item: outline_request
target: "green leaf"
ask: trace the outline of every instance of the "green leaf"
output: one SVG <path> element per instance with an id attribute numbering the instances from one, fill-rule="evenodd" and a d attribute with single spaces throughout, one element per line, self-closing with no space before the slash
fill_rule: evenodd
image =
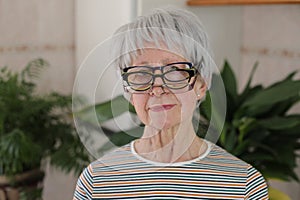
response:
<path id="1" fill-rule="evenodd" d="M 282 101 L 278 103 L 277 103 L 269 110 L 268 115 L 277 116 L 284 116 L 286 112 L 288 112 L 298 101 L 299 103 L 300 97 L 299 95 L 299 97 L 295 96 L 297 97 L 291 98 L 288 100 Z"/>
<path id="2" fill-rule="evenodd" d="M 300 117 L 271 117 L 273 118 L 259 120 L 258 123 L 262 126 L 271 130 L 282 130 L 292 128 L 296 126 L 300 125 Z M 299 131 L 300 133 L 300 130 Z"/>
<path id="3" fill-rule="evenodd" d="M 272 87 L 282 83 L 283 82 L 288 81 L 292 81 L 294 77 L 297 73 L 299 71 L 294 71 L 290 73 L 285 77 L 285 78 L 278 82 L 273 83 L 270 87 Z"/>
<path id="4" fill-rule="evenodd" d="M 221 73 L 222 79 L 223 79 L 225 88 L 227 93 L 234 99 L 236 99 L 237 95 L 237 84 L 235 76 L 233 71 L 230 65 L 226 59 L 225 62 L 223 69 Z M 234 103 L 233 101 L 232 103 Z"/>
<path id="5" fill-rule="evenodd" d="M 278 155 L 277 159 L 278 157 L 279 162 L 287 165 L 291 167 L 295 167 L 296 165 L 296 161 L 294 149 L 294 141 L 290 141 L 286 140 L 287 141 L 282 140 L 282 141 L 284 145 L 280 144 L 275 144 L 274 143 L 273 148 L 276 147 L 276 150 Z M 280 142 L 279 140 L 278 142 Z"/>
<path id="6" fill-rule="evenodd" d="M 295 139 L 296 140 L 299 138 L 300 134 L 300 126 L 296 126 L 285 130 L 281 130 L 280 133 L 280 134 L 284 135 L 281 137 L 287 136 Z M 276 132 L 274 131 L 274 133 L 278 133 Z"/>
<path id="7" fill-rule="evenodd" d="M 238 97 L 238 103 L 239 105 L 236 110 L 233 114 L 234 115 L 233 118 L 235 119 L 239 119 L 245 116 L 253 116 L 249 111 L 250 108 L 252 108 L 252 107 L 248 108 L 242 107 L 242 105 L 245 101 L 258 93 L 263 90 L 263 87 L 260 85 L 256 86 L 252 87 L 254 88 L 249 88 L 247 92 L 245 92 Z M 254 112 L 254 117 L 257 113 L 255 112 Z"/>
<path id="8" fill-rule="evenodd" d="M 143 132 L 143 128 L 139 127 L 135 127 L 129 130 L 119 132 L 111 134 L 113 135 L 111 136 L 110 137 L 110 141 L 116 145 L 118 146 L 122 146 L 129 143 L 133 140 L 142 136 Z"/>
<path id="9" fill-rule="evenodd" d="M 211 117 L 211 101 L 210 94 L 209 91 L 206 95 L 205 99 L 200 105 L 200 113 L 203 117 L 209 121 L 210 121 Z"/>
<path id="10" fill-rule="evenodd" d="M 82 171 L 90 162 L 90 158 L 88 153 L 84 146 L 81 143 L 80 139 L 78 135 L 69 135 L 66 141 L 61 141 L 62 144 L 56 149 L 55 150 L 50 157 L 50 161 L 53 166 L 62 170 L 63 171 L 68 173 L 72 171 L 75 175 L 79 175 Z"/>
<path id="11" fill-rule="evenodd" d="M 283 164 L 280 164 L 276 162 L 266 162 L 265 164 L 266 169 L 263 170 L 263 175 L 268 179 L 277 179 L 285 181 L 289 181 L 293 180 L 298 181 L 298 179 L 296 175 L 291 168 Z"/>
<path id="12" fill-rule="evenodd" d="M 6 160 L 0 160 L 0 166 L 5 167 L 1 171 L 5 172 L 5 174 L 11 175 L 23 172 L 25 170 L 29 167 L 37 167 L 40 165 L 40 161 L 42 154 L 40 146 L 34 143 L 31 138 L 22 131 L 18 129 L 14 129 L 13 131 L 7 134 L 0 138 L 0 157 Z"/>
<path id="13" fill-rule="evenodd" d="M 236 147 L 233 149 L 232 154 L 236 156 L 239 156 L 248 149 L 249 149 L 251 144 L 251 140 L 243 140 L 243 141 L 238 143 Z"/>
<path id="14" fill-rule="evenodd" d="M 250 86 L 252 82 L 253 77 L 258 65 L 258 61 L 257 63 L 256 61 L 251 71 L 249 78 L 245 87 L 241 95 L 242 96 L 244 96 L 248 94 L 251 89 Z"/>
<path id="15" fill-rule="evenodd" d="M 0 174 L 10 174 L 12 175 L 35 168 L 40 168 L 41 160 L 48 158 L 62 146 L 70 147 L 70 152 L 82 145 L 79 138 L 76 138 L 76 145 L 72 145 L 75 141 L 70 139 L 75 132 L 71 122 L 71 95 L 61 95 L 57 93 L 53 93 L 42 95 L 35 92 L 37 85 L 31 80 L 38 77 L 43 69 L 48 66 L 47 62 L 41 59 L 32 60 L 21 72 L 14 72 L 6 67 L 0 69 L 0 147 L 0 158 L 5 157 L 5 159 L 0 159 Z M 62 151 L 63 159 L 68 160 L 66 156 L 66 151 Z M 80 158 L 79 153 L 72 156 L 77 159 Z M 76 168 L 75 164 L 70 166 L 73 170 Z M 57 161 L 57 163 L 66 164 L 62 162 Z"/>
<path id="16" fill-rule="evenodd" d="M 269 137 L 271 133 L 272 135 L 271 131 L 268 130 L 263 128 L 258 127 L 258 128 L 250 132 L 247 136 L 248 136 L 247 138 L 251 139 L 253 141 L 259 142 L 263 143 L 266 138 L 267 140 L 268 135 Z"/>
<path id="17" fill-rule="evenodd" d="M 291 98 L 299 96 L 300 88 L 300 80 L 298 81 L 294 81 L 286 80 L 284 81 L 266 89 L 259 92 L 251 98 L 250 98 L 244 102 L 242 106 L 255 107 L 270 105 L 283 101 L 287 100 Z"/>
<path id="18" fill-rule="evenodd" d="M 133 109 L 131 104 L 121 95 L 120 95 L 111 100 L 101 103 L 97 104 L 94 106 L 90 106 L 86 108 L 74 113 L 75 116 L 79 118 L 83 121 L 89 122 L 92 124 L 97 125 L 98 123 L 102 123 L 115 117 L 119 116 L 124 113 L 128 111 L 134 112 L 134 109 Z"/>
<path id="19" fill-rule="evenodd" d="M 290 108 L 298 102 L 300 101 L 300 95 L 296 95 L 296 96 L 289 98 L 291 99 L 286 99 L 282 101 L 278 102 L 272 104 L 272 103 L 264 105 L 257 106 L 257 105 L 250 106 L 246 108 L 244 107 L 242 107 L 247 114 L 249 116 L 253 117 L 257 117 L 264 118 L 270 116 L 284 116 L 287 111 L 289 111 Z"/>
<path id="20" fill-rule="evenodd" d="M 39 77 L 42 70 L 50 65 L 49 64 L 49 63 L 43 59 L 36 59 L 29 62 L 21 73 L 21 80 L 22 82 L 26 82 L 26 78 L 31 79 L 35 79 Z"/>
<path id="21" fill-rule="evenodd" d="M 252 149 L 253 154 L 257 154 L 259 152 L 265 152 L 273 156 L 275 157 L 273 158 L 279 158 L 278 154 L 277 149 L 274 149 L 273 146 L 269 146 L 269 145 L 262 142 L 256 141 L 257 140 L 252 140 L 252 144 L 251 142 L 252 148 L 254 148 L 254 152 Z"/>
<path id="22" fill-rule="evenodd" d="M 241 104 L 247 99 L 253 95 L 257 92 L 263 89 L 263 87 L 261 85 L 255 86 L 252 88 L 251 89 L 251 85 L 253 77 L 258 65 L 258 61 L 257 63 L 256 61 L 251 71 L 249 78 L 245 87 L 241 94 L 238 97 L 238 104 Z"/>
<path id="23" fill-rule="evenodd" d="M 227 114 L 227 118 L 232 119 L 233 117 L 233 113 L 234 113 L 236 109 L 236 105 L 238 100 L 237 88 L 237 84 L 236 80 L 235 75 L 230 65 L 227 61 L 225 61 L 223 69 L 221 73 L 221 76 L 224 83 L 224 86 L 226 94 L 227 110 L 228 110 Z M 216 80 L 215 81 L 213 76 L 212 82 L 214 83 Z"/>
<path id="24" fill-rule="evenodd" d="M 273 155 L 268 152 L 258 151 L 259 152 L 252 153 L 248 153 L 242 156 L 242 159 L 250 163 L 253 163 L 259 161 L 273 161 L 274 159 L 274 155 Z"/>
<path id="25" fill-rule="evenodd" d="M 224 147 L 226 145 L 227 139 L 228 130 L 230 126 L 231 125 L 229 125 L 225 122 L 224 126 L 219 139 L 220 146 Z"/>
<path id="26" fill-rule="evenodd" d="M 211 86 L 211 90 L 209 92 L 211 103 L 210 111 L 211 113 L 210 123 L 214 124 L 213 125 L 213 128 L 216 129 L 217 132 L 220 132 L 222 130 L 224 122 L 226 115 L 226 107 L 227 103 L 226 98 L 226 94 L 224 90 L 224 88 L 223 81 L 215 75 L 212 77 L 214 78 L 213 82 Z"/>
<path id="27" fill-rule="evenodd" d="M 258 126 L 257 125 L 256 119 L 252 118 L 245 117 L 241 119 L 238 127 L 239 133 L 239 134 L 238 138 L 239 142 L 243 142 L 242 141 L 247 134 L 253 129 Z"/>
<path id="28" fill-rule="evenodd" d="M 225 148 L 228 152 L 232 152 L 232 151 L 234 148 L 236 144 L 237 140 L 237 134 L 235 130 L 233 128 L 228 134 L 226 140 L 226 142 L 224 146 Z"/>

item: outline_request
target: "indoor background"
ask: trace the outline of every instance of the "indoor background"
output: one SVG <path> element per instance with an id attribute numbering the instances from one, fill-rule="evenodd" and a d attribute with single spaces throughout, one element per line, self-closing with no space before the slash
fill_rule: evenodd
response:
<path id="1" fill-rule="evenodd" d="M 264 5 L 235 5 L 213 6 L 188 6 L 186 0 L 71 0 L 29 0 L 25 1 L 19 0 L 0 0 L 0 66 L 6 66 L 18 70 L 24 67 L 27 62 L 38 57 L 46 59 L 51 65 L 39 81 L 39 92 L 43 93 L 52 90 L 68 94 L 72 93 L 73 84 L 77 69 L 89 52 L 98 44 L 110 36 L 118 26 L 128 22 L 137 16 L 147 13 L 153 8 L 171 5 L 191 11 L 199 17 L 208 33 L 216 64 L 221 68 L 225 58 L 229 61 L 238 77 L 240 89 L 245 85 L 253 65 L 258 60 L 259 66 L 255 75 L 253 83 L 262 83 L 268 85 L 277 80 L 281 79 L 292 71 L 300 69 L 300 4 Z M 55 169 L 48 167 L 44 185 L 44 200 L 72 199 L 77 178 L 70 174 L 65 174 Z M 290 195 L 292 199 L 300 199 L 300 184 L 295 182 L 283 183 L 273 181 L 273 185 Z M 298 113 L 300 109 L 299 104 L 293 110 Z M 109 95 L 110 90 L 102 92 Z M 300 166 L 297 171 L 300 176 Z M 103 94 L 103 99 L 107 98 Z"/>

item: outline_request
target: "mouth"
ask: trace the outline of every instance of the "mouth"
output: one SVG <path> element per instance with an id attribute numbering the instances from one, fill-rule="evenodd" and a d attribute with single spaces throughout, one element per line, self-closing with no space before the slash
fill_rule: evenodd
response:
<path id="1" fill-rule="evenodd" d="M 152 112 L 157 112 L 166 111 L 171 109 L 176 105 L 174 104 L 163 104 L 161 105 L 154 105 L 149 108 L 149 110 L 154 111 Z"/>

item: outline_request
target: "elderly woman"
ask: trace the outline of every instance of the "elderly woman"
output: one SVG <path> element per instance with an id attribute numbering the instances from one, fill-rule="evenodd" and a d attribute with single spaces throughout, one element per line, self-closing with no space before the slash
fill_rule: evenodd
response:
<path id="1" fill-rule="evenodd" d="M 185 10 L 170 9 L 157 9 L 152 14 L 140 17 L 133 22 L 125 25 L 116 31 L 113 49 L 116 60 L 115 64 L 120 67 L 125 92 L 134 107 L 141 122 L 145 125 L 142 137 L 107 154 L 103 157 L 89 165 L 82 173 L 77 184 L 74 199 L 229 199 L 268 199 L 267 186 L 262 176 L 256 169 L 208 141 L 197 137 L 192 122 L 193 112 L 204 97 L 210 83 L 211 71 L 207 56 L 208 44 L 206 35 L 197 17 Z M 201 48 L 196 47 L 195 44 L 200 44 Z"/>

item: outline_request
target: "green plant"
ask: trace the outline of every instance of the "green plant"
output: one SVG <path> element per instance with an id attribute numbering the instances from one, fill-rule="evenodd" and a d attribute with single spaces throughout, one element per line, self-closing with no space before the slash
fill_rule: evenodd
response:
<path id="1" fill-rule="evenodd" d="M 32 61 L 20 72 L 14 72 L 6 67 L 0 68 L 0 165 L 0 175 L 4 175 L 12 177 L 16 175 L 33 169 L 40 168 L 42 163 L 48 159 L 52 165 L 68 172 L 72 171 L 77 174 L 89 163 L 89 157 L 78 137 L 71 122 L 71 96 L 58 94 L 60 93 L 52 92 L 50 94 L 40 95 L 36 93 L 36 84 L 34 79 L 38 78 L 41 71 L 48 66 L 48 63 L 42 59 L 37 59 Z"/>
<path id="2" fill-rule="evenodd" d="M 255 64 L 248 81 L 245 87 L 241 93 L 237 93 L 237 83 L 236 78 L 228 62 L 226 60 L 221 75 L 224 82 L 227 97 L 227 110 L 225 122 L 218 144 L 234 155 L 249 163 L 259 170 L 267 180 L 275 179 L 285 181 L 295 180 L 299 183 L 299 179 L 294 170 L 297 166 L 296 159 L 300 156 L 296 154 L 300 147 L 300 114 L 290 114 L 289 111 L 300 99 L 300 80 L 293 80 L 295 72 L 290 73 L 287 77 L 267 87 L 260 85 L 251 86 L 252 79 L 258 64 Z M 289 197 L 275 188 L 270 187 L 269 190 L 270 199 L 289 199 Z M 206 101 L 201 105 L 200 109 L 205 119 L 210 119 L 210 101 Z M 207 124 L 208 120 L 203 124 Z"/>
<path id="3" fill-rule="evenodd" d="M 296 167 L 297 150 L 300 150 L 300 114 L 289 114 L 290 108 L 300 101 L 300 80 L 292 80 L 296 72 L 290 73 L 287 77 L 267 87 L 260 85 L 251 85 L 253 76 L 258 64 L 255 64 L 248 81 L 242 92 L 238 93 L 236 77 L 229 64 L 226 60 L 224 66 L 220 74 L 225 86 L 227 103 L 227 109 L 224 127 L 217 144 L 225 149 L 234 155 L 251 164 L 260 171 L 267 180 L 272 179 L 277 179 L 285 181 L 299 180 L 294 171 Z M 100 124 L 105 121 L 113 118 L 111 110 L 111 105 L 117 105 L 122 108 L 117 115 L 124 113 L 129 106 L 131 113 L 135 112 L 126 99 L 120 95 L 112 100 L 89 107 L 77 113 L 78 117 L 87 122 L 92 122 L 89 118 L 89 110 L 95 107 Z M 211 104 L 209 92 L 208 93 L 206 99 L 200 106 L 201 116 L 200 127 L 197 134 L 202 137 L 206 131 L 211 118 Z M 123 145 L 136 138 L 122 132 L 117 132 L 112 134 L 108 134 L 112 142 L 119 146 Z M 139 135 L 135 128 L 129 131 Z M 213 82 L 217 80 L 217 75 L 213 74 Z"/>
<path id="4" fill-rule="evenodd" d="M 226 119 L 224 127 L 218 143 L 228 151 L 257 168 L 262 173 L 266 179 L 278 179 L 286 181 L 295 180 L 299 180 L 295 172 L 297 154 L 296 153 L 300 146 L 299 140 L 300 136 L 300 114 L 289 114 L 288 112 L 292 106 L 299 102 L 300 98 L 300 80 L 292 80 L 296 72 L 293 72 L 283 79 L 267 87 L 260 85 L 251 86 L 251 82 L 257 65 L 255 65 L 247 84 L 241 93 L 237 93 L 237 82 L 234 74 L 228 62 L 225 62 L 221 75 L 224 82 L 227 98 L 227 108 Z M 210 106 L 204 104 L 201 108 L 204 114 L 205 106 Z M 210 115 L 206 113 L 206 119 L 209 119 Z"/>

